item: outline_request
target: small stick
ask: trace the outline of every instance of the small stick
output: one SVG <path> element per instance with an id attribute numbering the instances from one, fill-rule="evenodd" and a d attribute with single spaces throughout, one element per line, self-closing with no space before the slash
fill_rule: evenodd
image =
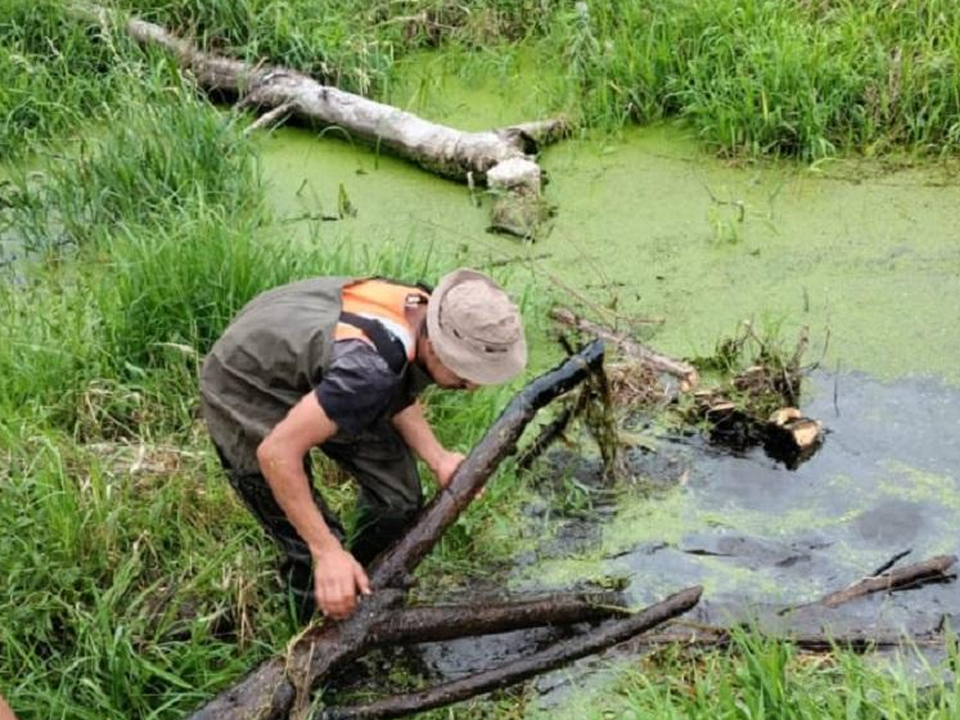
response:
<path id="1" fill-rule="evenodd" d="M 518 457 L 516 462 L 518 469 L 527 470 L 536 459 L 540 457 L 553 441 L 562 434 L 568 425 L 574 413 L 572 409 L 567 407 L 551 422 L 544 426 L 540 433 Z"/>
<path id="2" fill-rule="evenodd" d="M 248 136 L 254 132 L 278 124 L 295 108 L 295 102 L 287 102 L 278 106 L 261 116 L 244 131 L 244 136 Z"/>
<path id="3" fill-rule="evenodd" d="M 924 561 L 897 569 L 890 572 L 867 577 L 841 590 L 828 594 L 817 601 L 789 606 L 778 611 L 778 616 L 784 616 L 798 609 L 819 604 L 829 608 L 833 608 L 868 594 L 890 590 L 911 588 L 933 581 L 942 581 L 950 577 L 946 572 L 957 560 L 956 556 L 937 556 Z M 896 562 L 902 555 L 894 558 L 892 562 Z"/>
<path id="4" fill-rule="evenodd" d="M 896 554 L 883 564 L 871 573 L 871 576 L 878 576 L 892 568 L 898 561 L 911 553 L 913 549 L 907 549 Z"/>
<path id="5" fill-rule="evenodd" d="M 911 586 L 934 580 L 942 580 L 947 577 L 946 571 L 956 563 L 956 556 L 936 556 L 936 557 L 877 576 L 865 578 L 844 589 L 825 596 L 818 602 L 831 609 L 865 595 L 907 586 Z"/>
<path id="6" fill-rule="evenodd" d="M 562 324 L 577 328 L 616 345 L 627 355 L 638 362 L 658 372 L 664 372 L 680 379 L 684 391 L 694 388 L 699 383 L 699 375 L 696 369 L 688 363 L 674 359 L 656 352 L 645 346 L 627 337 L 575 315 L 571 310 L 564 308 L 555 308 L 551 313 L 551 317 Z"/>

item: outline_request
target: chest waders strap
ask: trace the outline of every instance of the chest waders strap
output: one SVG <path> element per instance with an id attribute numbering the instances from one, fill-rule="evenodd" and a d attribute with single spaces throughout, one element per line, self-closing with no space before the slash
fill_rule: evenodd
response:
<path id="1" fill-rule="evenodd" d="M 399 375 L 403 372 L 408 360 L 405 347 L 401 341 L 386 330 L 382 323 L 374 319 L 353 313 L 344 311 L 340 315 L 339 321 L 360 329 L 374 345 L 379 353 L 387 363 L 390 368 L 395 374 Z"/>

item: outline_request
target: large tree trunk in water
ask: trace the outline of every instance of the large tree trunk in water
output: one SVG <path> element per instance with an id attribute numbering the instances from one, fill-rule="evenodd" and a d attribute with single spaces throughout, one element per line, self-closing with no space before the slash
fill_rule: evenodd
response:
<path id="1" fill-rule="evenodd" d="M 563 119 L 553 119 L 479 132 L 465 132 L 422 119 L 415 114 L 322 84 L 299 72 L 279 66 L 246 62 L 207 53 L 155 24 L 134 18 L 125 21 L 125 30 L 141 44 L 162 47 L 174 54 L 183 68 L 191 72 L 202 89 L 238 96 L 241 103 L 318 125 L 339 127 L 357 139 L 391 152 L 445 177 L 473 184 L 485 184 L 495 193 L 492 228 L 532 239 L 540 222 L 550 213 L 542 196 L 543 176 L 535 157 L 540 144 L 555 141 L 566 131 Z M 111 17 L 105 8 L 77 3 L 73 7 L 76 14 L 104 23 Z"/>
<path id="2" fill-rule="evenodd" d="M 622 614 L 622 609 L 609 606 L 602 597 L 561 596 L 553 599 L 459 608 L 404 608 L 404 587 L 412 572 L 488 480 L 503 459 L 513 453 L 522 432 L 538 410 L 602 368 L 603 346 L 597 341 L 550 372 L 532 381 L 515 397 L 467 457 L 444 490 L 438 493 L 406 534 L 372 564 L 368 573 L 375 591 L 349 619 L 309 628 L 291 644 L 284 658 L 272 658 L 189 717 L 193 720 L 277 720 L 307 717 L 311 690 L 333 671 L 380 643 L 438 639 L 505 631 L 517 628 L 588 621 Z M 699 598 L 700 588 L 691 588 L 640 613 L 616 620 L 592 632 L 565 641 L 532 656 L 451 684 L 426 690 L 414 697 L 386 698 L 374 708 L 344 709 L 344 713 L 378 716 L 393 715 L 441 705 L 512 683 L 567 661 L 602 649 L 688 610 Z"/>

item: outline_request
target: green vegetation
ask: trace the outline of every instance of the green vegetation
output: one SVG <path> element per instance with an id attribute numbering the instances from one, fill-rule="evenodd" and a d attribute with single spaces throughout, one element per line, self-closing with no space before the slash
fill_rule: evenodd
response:
<path id="1" fill-rule="evenodd" d="M 243 119 L 213 106 L 179 75 L 170 58 L 138 49 L 120 32 L 77 20 L 57 0 L 0 0 L 0 263 L 0 548 L 0 687 L 22 718 L 177 718 L 260 660 L 278 651 L 295 630 L 273 569 L 275 551 L 223 482 L 197 414 L 196 374 L 200 360 L 234 313 L 258 291 L 312 274 L 381 274 L 408 280 L 435 279 L 441 268 L 431 252 L 393 244 L 374 252 L 329 242 L 318 229 L 301 244 L 291 245 L 265 205 L 255 140 L 243 137 Z M 113 3 L 236 56 L 283 62 L 355 91 L 390 98 L 400 58 L 437 46 L 471 57 L 463 72 L 522 53 L 545 67 L 544 111 L 566 110 L 587 126 L 613 130 L 628 122 L 680 116 L 697 128 L 705 141 L 726 152 L 817 157 L 844 148 L 880 152 L 903 146 L 934 152 L 958 149 L 958 11 L 952 3 L 748 2 L 543 3 L 536 0 L 394 2 L 131 0 Z M 433 590 L 477 567 L 505 559 L 535 531 L 517 520 L 522 484 L 508 466 L 481 502 L 452 530 L 422 570 Z M 627 679 L 623 688 L 641 716 L 655 707 L 687 712 L 681 703 L 715 687 L 756 714 L 756 683 L 783 683 L 790 651 L 781 646 L 764 646 L 727 661 L 718 656 L 697 676 L 664 672 L 661 680 Z M 841 654 L 838 671 L 824 671 L 802 689 L 832 713 L 836 686 L 863 689 L 862 718 L 874 717 L 875 699 L 916 697 L 911 681 L 874 671 Z M 511 393 L 503 389 L 467 395 L 431 394 L 430 411 L 446 444 L 465 450 L 475 441 Z M 957 709 L 956 689 L 903 706 L 924 713 Z M 479 714 L 513 717 L 508 703 L 475 705 Z M 531 289 L 527 303 L 532 325 L 539 311 Z"/>
<path id="2" fill-rule="evenodd" d="M 599 700 L 585 716 L 590 719 L 614 716 L 623 718 L 709 720 L 743 718 L 778 718 L 782 720 L 819 720 L 823 718 L 855 718 L 859 720 L 910 720 L 921 717 L 936 720 L 955 718 L 960 710 L 960 685 L 955 678 L 945 680 L 918 654 L 916 658 L 922 668 L 920 675 L 930 682 L 922 689 L 914 682 L 905 662 L 890 674 L 877 672 L 866 658 L 847 653 L 804 655 L 789 645 L 738 632 L 729 651 L 700 654 L 673 650 L 658 653 L 622 674 L 615 700 Z M 957 659 L 955 643 L 949 661 L 955 664 Z"/>
<path id="3" fill-rule="evenodd" d="M 389 97 L 397 61 L 415 50 L 440 46 L 472 56 L 462 70 L 479 63 L 495 66 L 514 53 L 518 42 L 550 81 L 542 99 L 542 112 L 566 111 L 588 127 L 617 128 L 626 123 L 679 117 L 694 127 L 705 142 L 723 153 L 817 158 L 852 149 L 874 155 L 905 147 L 926 153 L 955 153 L 960 145 L 960 7 L 948 0 L 783 3 L 778 0 L 663 0 L 542 3 L 525 0 L 479 0 L 465 5 L 439 0 L 411 3 L 371 3 L 318 0 L 279 3 L 270 1 L 122 0 L 114 5 L 198 39 L 202 45 L 249 59 L 280 62 L 347 89 L 377 97 Z M 143 54 L 117 31 L 104 31 L 70 17 L 61 2 L 4 0 L 0 23 L 0 116 L 0 156 L 67 132 L 115 98 L 117 86 L 143 65 Z"/>
<path id="4" fill-rule="evenodd" d="M 0 521 L 7 528 L 0 546 L 0 685 L 22 718 L 176 718 L 265 656 L 280 651 L 294 630 L 275 571 L 275 550 L 230 492 L 198 418 L 196 376 L 200 360 L 237 310 L 256 293 L 284 282 L 315 274 L 380 274 L 408 280 L 435 279 L 438 271 L 430 253 L 392 244 L 373 254 L 315 238 L 293 247 L 267 211 L 254 151 L 235 119 L 220 113 L 164 69 L 163 60 L 139 94 L 104 110 L 91 139 L 37 156 L 27 167 L 11 167 L 0 212 L 0 234 L 21 256 L 5 269 L 0 293 Z M 465 449 L 484 431 L 509 390 L 451 398 L 439 395 L 431 401 L 447 443 Z M 510 479 L 452 535 L 434 562 L 463 569 L 485 527 L 494 533 L 508 521 Z M 473 562 L 504 558 L 506 545 L 490 542 Z"/>

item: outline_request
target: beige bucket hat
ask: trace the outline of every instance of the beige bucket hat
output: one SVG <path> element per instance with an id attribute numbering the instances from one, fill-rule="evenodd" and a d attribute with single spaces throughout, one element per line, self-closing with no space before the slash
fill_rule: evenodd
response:
<path id="1" fill-rule="evenodd" d="M 506 382 L 522 371 L 526 365 L 527 351 L 520 313 L 501 287 L 484 274 L 470 269 L 462 268 L 443 276 L 430 298 L 427 315 L 428 334 L 434 349 L 441 362 L 450 370 L 466 380 L 481 385 L 493 385 Z"/>

